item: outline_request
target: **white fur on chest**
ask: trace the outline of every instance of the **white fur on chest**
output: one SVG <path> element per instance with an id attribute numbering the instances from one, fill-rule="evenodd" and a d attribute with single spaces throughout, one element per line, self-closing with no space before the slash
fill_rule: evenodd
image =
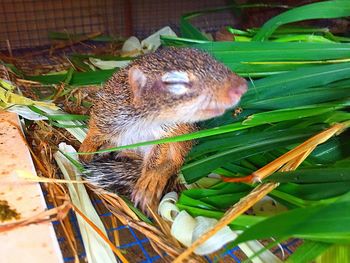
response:
<path id="1" fill-rule="evenodd" d="M 142 121 L 134 123 L 122 131 L 117 138 L 113 138 L 113 143 L 117 146 L 121 146 L 133 144 L 147 141 L 160 139 L 166 135 L 166 131 L 160 126 L 162 125 L 152 123 L 152 124 Z M 148 146 L 144 146 L 132 149 L 142 154 L 145 155 L 149 152 L 152 147 L 152 145 Z"/>

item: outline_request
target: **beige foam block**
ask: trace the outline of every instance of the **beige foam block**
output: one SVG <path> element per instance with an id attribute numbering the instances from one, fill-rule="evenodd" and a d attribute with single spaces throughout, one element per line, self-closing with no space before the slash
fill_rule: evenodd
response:
<path id="1" fill-rule="evenodd" d="M 31 157 L 20 128 L 19 118 L 16 114 L 0 111 L 0 201 L 7 201 L 11 209 L 15 209 L 20 214 L 20 218 L 24 218 L 32 216 L 47 209 L 42 191 L 38 183 L 29 182 L 25 182 L 16 175 L 15 171 L 19 169 L 28 171 L 36 175 L 35 169 Z M 43 262 L 63 262 L 62 256 L 52 224 L 49 222 L 47 223 L 34 224 L 1 233 L 0 234 L 0 262 L 12 263 L 29 262 L 34 262 L 38 263 Z M 10 221 L 5 222 L 0 222 L 0 225 L 6 223 Z"/>

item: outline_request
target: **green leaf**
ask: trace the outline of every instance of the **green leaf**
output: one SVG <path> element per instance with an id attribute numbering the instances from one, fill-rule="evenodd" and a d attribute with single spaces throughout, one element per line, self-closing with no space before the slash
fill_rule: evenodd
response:
<path id="1" fill-rule="evenodd" d="M 224 212 L 217 211 L 213 210 L 207 210 L 205 209 L 192 207 L 190 206 L 177 203 L 176 205 L 178 206 L 180 210 L 185 210 L 190 214 L 195 217 L 196 216 L 204 216 L 212 218 L 219 219 L 224 215 Z M 235 229 L 243 229 L 245 228 L 253 225 L 264 220 L 265 218 L 266 217 L 256 216 L 245 215 L 241 215 L 228 225 Z"/>
<path id="2" fill-rule="evenodd" d="M 235 160 L 236 161 L 242 159 L 264 152 L 278 148 L 283 147 L 299 142 L 309 136 L 304 132 L 301 134 L 291 134 L 287 136 L 281 137 L 264 139 L 257 135 L 254 142 L 236 147 L 232 147 L 231 149 L 221 151 L 215 154 L 205 157 L 193 162 L 185 164 L 182 168 L 182 172 L 185 178 L 188 183 L 192 183 L 204 176 L 208 174 L 215 169 L 219 167 L 227 162 Z"/>
<path id="3" fill-rule="evenodd" d="M 125 201 L 125 202 L 130 209 L 143 221 L 151 225 L 153 225 L 153 222 L 144 214 L 137 208 L 136 208 L 132 202 L 125 197 L 123 196 L 120 197 Z"/>
<path id="4" fill-rule="evenodd" d="M 186 46 L 201 43 L 206 43 L 211 41 L 205 40 L 201 40 L 186 38 L 182 37 L 170 36 L 165 36 L 161 35 L 160 38 L 162 44 L 166 46 Z"/>
<path id="5" fill-rule="evenodd" d="M 222 210 L 228 208 L 235 203 L 241 198 L 245 196 L 252 188 L 251 186 L 244 184 L 237 184 L 223 183 L 219 190 L 214 187 L 210 189 L 201 189 L 199 188 L 186 190 L 182 192 L 178 202 L 178 204 L 188 205 L 188 206 L 207 209 Z"/>
<path id="6" fill-rule="evenodd" d="M 181 36 L 198 40 L 203 40 L 205 41 L 209 39 L 205 36 L 195 27 L 188 21 L 189 19 L 199 15 L 200 14 L 195 13 L 191 13 L 186 15 L 185 15 L 180 18 L 180 22 Z"/>
<path id="7" fill-rule="evenodd" d="M 208 40 L 200 31 L 189 22 L 190 19 L 200 16 L 205 14 L 218 12 L 228 10 L 234 10 L 232 11 L 239 10 L 245 8 L 255 8 L 259 7 L 264 8 L 269 8 L 273 7 L 286 8 L 286 6 L 285 5 L 263 4 L 248 4 L 242 5 L 232 4 L 234 5 L 224 6 L 225 7 L 212 8 L 194 12 L 188 13 L 184 15 L 180 18 L 180 24 L 181 36 L 199 40 Z"/>
<path id="8" fill-rule="evenodd" d="M 301 69 L 264 78 L 250 83 L 248 92 L 243 96 L 241 105 L 265 99 L 269 99 L 273 97 L 284 96 L 287 94 L 294 94 L 312 87 L 321 87 L 333 82 L 349 78 L 350 70 L 350 63 L 341 63 L 341 64 L 317 66 Z"/>
<path id="9" fill-rule="evenodd" d="M 38 108 L 34 106 L 28 106 L 31 110 L 41 115 L 46 117 L 50 120 L 55 121 L 74 121 L 72 120 L 78 121 L 85 120 L 89 119 L 89 116 L 85 115 L 67 114 L 50 114 L 46 113 Z"/>
<path id="10" fill-rule="evenodd" d="M 319 183 L 297 184 L 291 183 L 283 184 L 279 186 L 278 190 L 298 197 L 305 200 L 311 200 L 315 201 L 330 198 L 336 197 L 350 191 L 350 183 L 348 182 L 339 181 L 335 182 Z"/>
<path id="11" fill-rule="evenodd" d="M 319 61 L 335 59 L 349 58 L 349 52 L 350 44 L 346 43 L 297 43 L 291 42 L 291 43 L 261 42 L 207 42 L 194 45 L 192 47 L 204 50 L 212 54 L 217 59 L 226 64 L 226 63 L 271 62 L 279 62 L 287 64 L 292 61 L 298 61 L 302 64 L 305 64 L 309 61 Z"/>
<path id="12" fill-rule="evenodd" d="M 203 189 L 199 188 L 189 189 L 182 192 L 182 194 L 184 194 L 192 198 L 197 199 L 205 198 L 206 197 L 219 195 L 231 193 L 238 193 L 244 191 L 244 192 L 252 189 L 253 188 L 245 184 L 239 183 L 235 184 L 229 183 L 221 183 L 220 185 L 216 185 L 212 187 L 209 189 Z"/>
<path id="13" fill-rule="evenodd" d="M 306 240 L 303 244 L 296 249 L 287 260 L 286 263 L 299 263 L 310 262 L 313 260 L 322 253 L 328 249 L 331 245 L 332 244 L 322 242 L 318 242 Z"/>
<path id="14" fill-rule="evenodd" d="M 267 112 L 258 113 L 250 116 L 245 120 L 243 122 L 244 125 L 252 125 L 256 126 L 268 123 L 272 123 L 284 121 L 304 118 L 312 116 L 319 115 L 339 109 L 350 105 L 350 98 L 349 100 L 342 102 L 327 103 L 316 105 L 310 105 L 301 107 L 281 109 Z"/>
<path id="15" fill-rule="evenodd" d="M 333 1 L 325 1 L 302 6 L 292 9 L 274 17 L 265 23 L 263 26 L 253 38 L 253 41 L 262 41 L 267 40 L 278 27 L 285 24 L 295 22 L 306 20 L 315 19 L 334 18 L 345 17 L 350 16 L 350 2 L 346 0 L 335 0 Z"/>
<path id="16" fill-rule="evenodd" d="M 325 37 L 316 35 L 289 35 L 285 36 L 281 36 L 273 40 L 275 42 L 305 42 L 322 43 L 332 43 L 333 41 Z"/>
<path id="17" fill-rule="evenodd" d="M 266 238 L 272 237 L 280 239 L 292 236 L 326 242 L 350 242 L 350 224 L 348 223 L 350 219 L 350 192 L 342 196 L 332 203 L 312 206 L 304 208 L 295 209 L 269 218 L 252 226 L 241 234 L 235 241 L 236 244 L 250 240 Z"/>
<path id="18" fill-rule="evenodd" d="M 291 25 L 286 24 L 281 26 L 274 31 L 273 35 L 277 37 L 282 35 L 291 34 L 313 34 L 311 35 L 320 34 L 324 34 L 329 33 L 329 29 L 328 27 L 318 28 L 319 27 L 305 26 L 295 25 L 291 24 Z M 250 28 L 252 29 L 247 29 L 247 30 L 251 35 L 255 35 L 260 29 L 261 28 Z"/>
<path id="19" fill-rule="evenodd" d="M 185 194 L 181 194 L 180 199 L 179 197 L 178 204 L 179 204 L 196 207 L 205 209 L 210 210 L 216 209 L 215 208 L 215 207 L 202 201 L 195 199 L 190 197 Z"/>
<path id="20" fill-rule="evenodd" d="M 330 87 L 322 88 L 316 88 L 308 89 L 306 93 L 305 90 L 303 90 L 295 94 L 286 94 L 286 96 L 281 96 L 263 99 L 258 101 L 247 102 L 241 106 L 251 109 L 260 109 L 269 110 L 287 108 L 302 106 L 324 102 L 330 101 L 343 98 L 350 97 L 350 86 L 345 88 L 328 88 Z"/>
<path id="21" fill-rule="evenodd" d="M 299 169 L 295 171 L 287 172 L 282 172 L 276 173 L 268 177 L 265 181 L 283 182 L 304 183 L 318 183 L 339 182 L 350 183 L 350 162 L 348 167 L 324 167 L 304 169 Z"/>
<path id="22" fill-rule="evenodd" d="M 70 81 L 70 85 L 73 86 L 80 86 L 97 84 L 99 85 L 104 82 L 112 76 L 115 71 L 116 73 L 116 69 L 113 69 L 109 70 L 101 70 L 89 72 L 75 72 L 73 73 Z M 30 76 L 26 76 L 26 79 L 34 81 L 37 81 L 43 84 L 49 85 L 50 84 L 59 84 L 63 82 L 64 82 L 67 77 L 67 73 L 63 74 L 50 75 Z"/>
<path id="23" fill-rule="evenodd" d="M 327 249 L 325 253 L 318 257 L 315 262 L 318 263 L 330 263 L 328 262 L 337 263 L 345 263 L 350 261 L 350 245 L 334 245 Z"/>
<path id="24" fill-rule="evenodd" d="M 323 144 L 318 146 L 311 154 L 308 159 L 312 161 L 315 164 L 320 164 L 318 165 L 333 163 L 344 158 L 348 156 L 350 156 L 350 147 L 349 132 L 346 132 L 335 138 L 332 138 Z"/>
<path id="25" fill-rule="evenodd" d="M 260 140 L 274 139 L 274 138 L 287 136 L 291 134 L 290 125 L 289 127 L 284 129 L 267 130 L 263 130 L 261 127 L 254 129 L 251 128 L 249 132 L 241 132 L 243 131 L 234 132 L 213 137 L 209 139 L 207 138 L 201 143 L 193 148 L 189 154 L 188 158 L 193 159 L 197 157 L 207 153 L 220 151 L 230 148 L 241 146 L 248 145 L 257 141 L 257 132 L 260 131 L 258 136 Z M 309 127 L 308 134 L 312 134 L 314 132 L 320 131 L 323 127 L 319 126 Z M 305 134 L 305 127 L 300 129 L 293 129 L 293 134 Z"/>
<path id="26" fill-rule="evenodd" d="M 241 191 L 243 192 L 226 194 L 212 196 L 208 197 L 204 197 L 199 200 L 214 207 L 219 210 L 224 210 L 230 208 L 233 204 L 237 203 L 240 199 L 246 196 L 249 192 L 247 191 Z"/>
<path id="27" fill-rule="evenodd" d="M 72 55 L 69 59 L 69 60 L 74 66 L 74 67 L 80 71 L 87 72 L 92 72 L 94 71 L 90 66 L 85 63 L 84 62 L 81 58 L 73 56 Z"/>

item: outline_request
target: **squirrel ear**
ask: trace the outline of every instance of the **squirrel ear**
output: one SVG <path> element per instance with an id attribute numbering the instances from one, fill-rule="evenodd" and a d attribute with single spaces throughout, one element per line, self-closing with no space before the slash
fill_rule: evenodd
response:
<path id="1" fill-rule="evenodd" d="M 129 83 L 131 87 L 133 93 L 134 99 L 134 103 L 137 103 L 141 96 L 143 88 L 144 88 L 147 82 L 147 78 L 145 74 L 138 68 L 134 66 L 130 68 L 128 74 Z"/>

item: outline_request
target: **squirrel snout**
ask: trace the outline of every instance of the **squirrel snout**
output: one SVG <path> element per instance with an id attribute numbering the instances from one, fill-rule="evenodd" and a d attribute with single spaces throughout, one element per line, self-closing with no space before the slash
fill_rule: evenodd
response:
<path id="1" fill-rule="evenodd" d="M 233 99 L 237 99 L 237 97 L 240 98 L 247 90 L 247 85 L 243 84 L 245 85 L 241 85 L 237 87 L 233 87 L 229 88 L 228 92 L 228 96 L 233 100 Z"/>
<path id="2" fill-rule="evenodd" d="M 231 102 L 233 103 L 237 103 L 240 99 L 242 95 L 246 92 L 248 88 L 246 82 L 243 78 L 241 78 L 237 79 L 239 80 L 235 79 L 233 85 L 232 84 L 228 87 L 227 92 L 227 97 L 230 98 Z"/>

